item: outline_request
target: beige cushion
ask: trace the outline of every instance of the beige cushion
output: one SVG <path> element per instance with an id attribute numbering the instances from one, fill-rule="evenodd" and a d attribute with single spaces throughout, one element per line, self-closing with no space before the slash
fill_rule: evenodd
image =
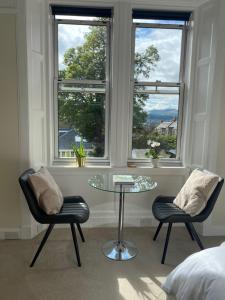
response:
<path id="1" fill-rule="evenodd" d="M 61 200 L 55 190 L 51 188 L 47 188 L 40 196 L 39 199 L 39 206 L 49 215 L 53 214 L 57 214 L 60 210 L 62 206 Z"/>
<path id="2" fill-rule="evenodd" d="M 205 208 L 206 204 L 217 184 L 219 180 L 219 177 L 211 173 L 206 173 L 197 169 L 191 173 L 191 174 L 179 193 L 178 194 L 173 203 L 190 215 L 194 216 L 198 214 Z"/>
<path id="3" fill-rule="evenodd" d="M 29 175 L 28 180 L 33 190 L 38 201 L 39 206 L 47 213 L 45 214 L 55 214 L 59 212 L 63 204 L 63 196 L 59 188 L 54 179 L 45 167 L 41 167 L 41 169 L 37 172 L 33 174 Z"/>

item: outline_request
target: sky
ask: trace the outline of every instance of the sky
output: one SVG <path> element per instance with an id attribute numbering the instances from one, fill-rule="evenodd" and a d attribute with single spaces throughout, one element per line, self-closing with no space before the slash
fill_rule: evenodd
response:
<path id="1" fill-rule="evenodd" d="M 151 81 L 162 80 L 160 81 L 179 82 L 179 76 L 180 55 L 181 47 L 181 37 L 182 33 L 181 30 L 173 29 L 137 28 L 136 31 L 135 52 L 144 52 L 148 46 L 153 45 L 158 49 L 160 60 L 154 70 L 151 74 Z M 63 65 L 63 57 L 66 49 L 84 44 L 85 34 L 89 32 L 89 26 L 77 25 L 59 24 L 58 37 L 59 35 L 59 68 L 62 69 L 66 66 Z M 148 111 L 156 109 L 178 109 L 178 95 L 150 95 L 149 100 L 146 101 L 145 111 Z M 150 79 L 140 77 L 139 80 L 149 81 Z"/>
<path id="2" fill-rule="evenodd" d="M 151 45 L 155 46 L 158 50 L 159 55 L 160 59 L 155 68 L 150 74 L 150 78 L 145 78 L 141 75 L 137 80 L 150 81 L 154 81 L 158 80 L 164 82 L 179 82 L 180 57 L 181 51 L 181 45 L 182 31 L 175 29 L 137 28 L 136 31 L 135 52 L 143 52 Z M 149 100 L 146 101 L 145 110 L 149 111 L 157 109 L 178 109 L 178 95 L 150 95 Z"/>
<path id="3" fill-rule="evenodd" d="M 58 31 L 58 38 L 59 44 L 58 42 L 59 62 L 59 69 L 64 69 L 65 65 L 63 64 L 64 54 L 67 49 L 77 46 L 81 46 L 84 42 L 84 35 L 90 31 L 89 26 L 85 25 L 80 26 L 67 24 L 59 24 Z"/>

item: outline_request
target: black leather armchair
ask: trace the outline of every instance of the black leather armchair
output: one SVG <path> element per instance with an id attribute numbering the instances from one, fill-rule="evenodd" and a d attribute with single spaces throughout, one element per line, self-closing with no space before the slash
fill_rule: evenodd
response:
<path id="1" fill-rule="evenodd" d="M 81 266 L 80 256 L 74 223 L 76 224 L 82 240 L 84 242 L 85 240 L 81 229 L 80 224 L 86 222 L 89 217 L 89 209 L 87 204 L 84 199 L 80 196 L 76 196 L 64 197 L 64 202 L 63 206 L 61 210 L 58 214 L 52 215 L 47 215 L 38 205 L 38 203 L 34 193 L 29 184 L 28 180 L 28 176 L 36 171 L 32 169 L 27 169 L 19 178 L 19 182 L 24 194 L 28 204 L 31 213 L 36 221 L 42 224 L 50 224 L 37 251 L 29 267 L 33 267 L 34 264 L 41 251 L 51 232 L 55 224 L 70 224 L 76 254 L 78 266 Z"/>
<path id="2" fill-rule="evenodd" d="M 157 229 L 153 239 L 155 241 L 159 233 L 163 223 L 168 223 L 168 227 L 167 232 L 161 263 L 164 264 L 171 231 L 173 223 L 184 223 L 190 235 L 191 239 L 196 241 L 201 250 L 205 248 L 204 247 L 192 223 L 197 222 L 202 222 L 208 218 L 212 211 L 217 200 L 224 182 L 224 179 L 220 177 L 219 181 L 213 192 L 210 197 L 205 208 L 197 215 L 192 217 L 173 203 L 175 197 L 165 196 L 158 196 L 155 200 L 152 207 L 152 211 L 155 218 L 160 222 Z"/>

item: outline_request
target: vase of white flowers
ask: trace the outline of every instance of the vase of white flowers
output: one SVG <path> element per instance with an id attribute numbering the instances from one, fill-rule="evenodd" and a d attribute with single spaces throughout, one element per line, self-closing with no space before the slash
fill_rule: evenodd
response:
<path id="1" fill-rule="evenodd" d="M 158 166 L 159 156 L 160 148 L 159 150 L 160 143 L 155 141 L 148 140 L 147 143 L 147 144 L 149 147 L 149 149 L 145 154 L 146 157 L 151 158 L 151 160 L 153 168 L 159 167 Z"/>

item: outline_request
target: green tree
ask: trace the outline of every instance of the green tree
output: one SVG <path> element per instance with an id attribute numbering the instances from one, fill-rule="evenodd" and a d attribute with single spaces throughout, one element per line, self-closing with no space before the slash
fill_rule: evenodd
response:
<path id="1" fill-rule="evenodd" d="M 105 80 L 105 73 L 106 51 L 106 46 L 107 32 L 105 27 L 101 26 L 96 26 L 91 28 L 90 32 L 85 35 L 85 41 L 83 45 L 75 48 L 71 48 L 67 50 L 64 56 L 64 64 L 66 65 L 65 74 L 64 72 L 65 79 L 85 79 L 89 80 L 93 79 L 98 80 Z"/>
<path id="2" fill-rule="evenodd" d="M 104 93 L 78 92 L 68 92 L 60 91 L 58 94 L 58 99 L 59 121 L 75 129 L 77 133 L 89 142 L 94 144 L 95 150 L 91 155 L 98 156 L 102 156 L 104 152 L 104 144 L 105 134 L 104 129 L 105 107 L 104 103 L 105 97 Z M 90 27 L 90 31 L 85 36 L 85 41 L 82 46 L 71 48 L 66 51 L 64 57 L 64 63 L 66 68 L 58 73 L 61 79 L 73 79 L 106 80 L 105 76 L 106 72 L 105 68 L 106 64 L 106 44 L 107 34 L 105 26 Z M 135 78 L 141 75 L 149 77 L 151 71 L 159 60 L 159 55 L 157 49 L 152 45 L 143 53 L 136 53 L 135 60 Z M 141 136 L 136 135 L 137 144 L 143 134 L 144 126 L 146 122 L 147 114 L 144 110 L 144 103 L 148 97 L 142 94 L 134 98 L 133 121 L 134 128 L 137 128 L 137 133 L 141 131 Z"/>

